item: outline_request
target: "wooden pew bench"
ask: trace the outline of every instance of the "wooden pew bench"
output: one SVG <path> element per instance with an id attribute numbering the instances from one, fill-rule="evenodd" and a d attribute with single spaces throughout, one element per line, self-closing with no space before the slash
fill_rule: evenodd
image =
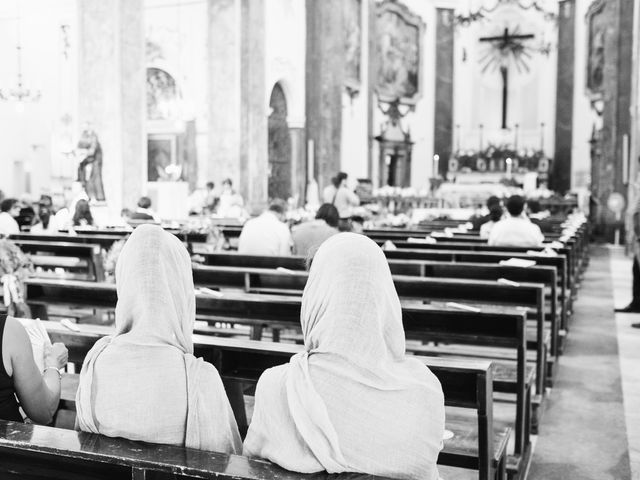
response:
<path id="1" fill-rule="evenodd" d="M 447 426 L 454 434 L 452 439 L 447 440 L 437 462 L 442 465 L 478 470 L 481 478 L 505 478 L 506 464 L 506 448 L 511 429 L 507 426 L 495 423 L 493 418 L 492 367 L 489 361 L 419 357 L 440 380 L 445 396 L 445 404 L 449 409 L 447 417 Z M 247 340 L 229 339 L 198 335 L 194 335 L 195 354 L 213 363 L 222 377 L 241 431 L 246 431 L 247 421 L 244 409 L 243 386 L 254 385 L 265 369 L 289 362 L 290 357 L 302 350 L 302 346 L 289 344 L 277 344 Z M 97 339 L 111 331 L 108 327 L 81 325 L 83 332 L 74 332 L 52 322 L 45 325 L 53 341 L 61 341 L 68 346 L 71 361 L 80 362 Z M 63 385 L 63 403 L 68 408 L 73 403 L 77 386 L 77 375 L 65 375 Z M 470 410 L 456 414 L 457 408 Z"/>
<path id="2" fill-rule="evenodd" d="M 0 478 L 21 480 L 27 478 L 50 479 L 124 480 L 161 479 L 194 480 L 198 479 L 241 480 L 333 480 L 392 480 L 381 477 L 363 474 L 301 474 L 287 471 L 267 461 L 232 455 L 167 445 L 153 444 L 70 430 L 0 420 Z"/>
<path id="3" fill-rule="evenodd" d="M 34 241 L 48 243 L 68 243 L 91 244 L 98 244 L 104 250 L 109 250 L 113 244 L 122 238 L 114 235 L 94 234 L 96 235 L 79 234 L 73 235 L 62 233 L 55 234 L 29 233 L 21 232 L 23 233 L 10 235 L 9 239 L 16 241 Z"/>
<path id="4" fill-rule="evenodd" d="M 51 242 L 45 242 L 30 240 L 14 240 L 14 242 L 24 253 L 28 255 L 36 267 L 52 269 L 59 268 L 65 269 L 71 272 L 82 272 L 86 277 L 86 279 L 99 282 L 105 279 L 100 245 L 94 244 L 82 244 Z"/>

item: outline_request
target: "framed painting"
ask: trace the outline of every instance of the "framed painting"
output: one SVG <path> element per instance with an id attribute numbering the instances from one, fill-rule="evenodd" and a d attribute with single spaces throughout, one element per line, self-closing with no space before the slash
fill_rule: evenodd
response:
<path id="1" fill-rule="evenodd" d="M 607 20 L 604 14 L 605 0 L 594 0 L 589 7 L 586 16 L 587 27 L 588 31 L 587 43 L 587 57 L 586 88 L 587 93 L 592 101 L 601 99 L 603 95 L 604 85 L 605 53 L 605 46 L 607 31 Z"/>
<path id="2" fill-rule="evenodd" d="M 380 101 L 389 103 L 398 100 L 403 104 L 413 105 L 421 98 L 422 90 L 422 41 L 424 37 L 425 25 L 421 18 L 401 3 L 395 0 L 386 0 L 377 5 L 376 18 L 376 59 L 377 63 L 376 90 Z"/>
<path id="3" fill-rule="evenodd" d="M 148 160 L 147 177 L 147 181 L 152 182 L 167 180 L 168 176 L 166 168 L 170 165 L 177 165 L 177 135 L 173 134 L 149 134 L 147 138 L 147 156 Z"/>

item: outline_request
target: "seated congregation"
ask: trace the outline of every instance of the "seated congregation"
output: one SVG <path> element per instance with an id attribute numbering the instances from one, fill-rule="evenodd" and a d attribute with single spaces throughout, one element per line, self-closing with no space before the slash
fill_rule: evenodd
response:
<path id="1" fill-rule="evenodd" d="M 478 478 L 519 478 L 527 470 L 531 455 L 530 431 L 538 428 L 547 386 L 553 385 L 553 362 L 562 351 L 559 336 L 572 298 L 566 293 L 585 264 L 587 230 L 580 214 L 558 223 L 561 233 L 547 231 L 546 235 L 528 218 L 524 199 L 516 194 L 505 201 L 490 199 L 486 215 L 474 217 L 475 233 L 458 225 L 450 236 L 435 235 L 442 224 L 435 220 L 416 229 L 371 227 L 360 229 L 332 203 L 321 204 L 312 219 L 290 227 L 286 203 L 275 199 L 261 215 L 247 221 L 240 230 L 222 230 L 237 241 L 237 252 L 207 252 L 206 245 L 156 225 L 143 196 L 133 225 L 143 223 L 124 235 L 115 266 L 115 290 L 93 273 L 84 280 L 76 264 L 60 263 L 74 276 L 57 280 L 38 270 L 18 294 L 34 315 L 51 321 L 43 322 L 54 343 L 44 346 L 43 365 L 36 366 L 26 326 L 13 316 L 1 317 L 3 369 L 0 378 L 0 420 L 56 425 L 106 437 L 262 459 L 294 472 L 360 473 L 390 478 L 437 479 L 451 467 L 475 470 Z M 10 236 L 34 263 L 43 262 L 43 255 L 74 256 L 112 246 L 120 237 L 97 231 L 55 237 L 35 233 Z M 483 345 L 487 352 L 464 360 L 449 343 Z M 492 419 L 493 411 L 502 408 L 492 391 L 515 395 L 515 408 Z M 502 347 L 514 347 L 517 354 L 504 364 L 504 354 L 489 350 L 500 336 Z M 472 255 L 474 263 L 456 265 L 442 255 Z M 534 258 L 548 267 L 508 265 L 517 260 Z M 30 442 L 7 441 L 3 448 L 22 450 Z M 547 247 L 545 257 L 536 257 L 527 249 Z M 558 256 L 546 257 L 553 241 Z M 77 314 L 78 308 L 93 311 L 89 317 Z M 538 353 L 527 361 L 528 345 Z M 426 235 L 430 242 L 417 241 L 415 235 Z M 240 340 L 250 325 L 250 340 Z M 64 318 L 60 332 L 54 317 Z M 481 238 L 490 226 L 489 243 Z M 117 461 L 138 463 L 135 456 Z M 514 308 L 526 305 L 530 315 Z M 100 326 L 106 319 L 116 326 Z M 433 300 L 453 300 L 443 305 Z M 140 451 L 134 444 L 127 451 Z"/>

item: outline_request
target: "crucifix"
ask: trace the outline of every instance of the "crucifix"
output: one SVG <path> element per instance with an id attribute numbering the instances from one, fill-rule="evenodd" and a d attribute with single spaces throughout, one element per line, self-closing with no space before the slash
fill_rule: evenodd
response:
<path id="1" fill-rule="evenodd" d="M 480 63 L 484 65 L 481 72 L 485 73 L 491 66 L 494 69 L 499 68 L 503 83 L 502 87 L 502 130 L 507 128 L 508 74 L 509 63 L 513 62 L 519 72 L 523 69 L 530 71 L 525 59 L 530 59 L 531 57 L 524 42 L 534 38 L 534 34 L 518 34 L 518 27 L 511 33 L 507 26 L 502 35 L 487 37 L 481 37 L 478 41 L 488 43 L 490 47 L 489 51 L 480 59 Z"/>

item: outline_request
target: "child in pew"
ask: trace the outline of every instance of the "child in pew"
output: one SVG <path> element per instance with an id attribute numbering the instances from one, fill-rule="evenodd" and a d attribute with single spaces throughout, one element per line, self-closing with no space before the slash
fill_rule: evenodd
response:
<path id="1" fill-rule="evenodd" d="M 302 300 L 301 323 L 306 350 L 292 357 L 288 364 L 264 371 L 256 387 L 254 412 L 244 445 L 244 455 L 265 458 L 293 471 L 311 473 L 325 470 L 330 473 L 357 472 L 407 479 L 433 480 L 438 478 L 436 463 L 442 444 L 444 425 L 444 400 L 441 385 L 435 376 L 418 359 L 405 358 L 405 343 L 400 304 L 387 262 L 381 249 L 367 237 L 351 233 L 340 233 L 326 240 L 319 248 L 313 260 Z"/>
<path id="2" fill-rule="evenodd" d="M 44 354 L 44 370 L 42 374 L 36 365 L 33 355 L 32 346 L 25 328 L 14 318 L 0 315 L 0 358 L 2 362 L 0 370 L 0 419 L 18 422 L 23 422 L 16 396 L 28 418 L 37 423 L 46 424 L 51 422 L 59 404 L 61 387 L 61 375 L 60 370 L 66 366 L 68 355 L 66 347 L 60 343 L 46 346 Z"/>
<path id="3" fill-rule="evenodd" d="M 195 293 L 189 255 L 178 238 L 157 226 L 146 224 L 135 229 L 122 249 L 116 265 L 117 302 L 115 314 L 115 334 L 98 341 L 86 356 L 82 369 L 76 398 L 77 426 L 83 431 L 156 443 L 170 444 L 226 453 L 240 453 L 241 441 L 235 419 L 218 372 L 212 365 L 194 357 L 192 335 L 195 322 Z"/>

